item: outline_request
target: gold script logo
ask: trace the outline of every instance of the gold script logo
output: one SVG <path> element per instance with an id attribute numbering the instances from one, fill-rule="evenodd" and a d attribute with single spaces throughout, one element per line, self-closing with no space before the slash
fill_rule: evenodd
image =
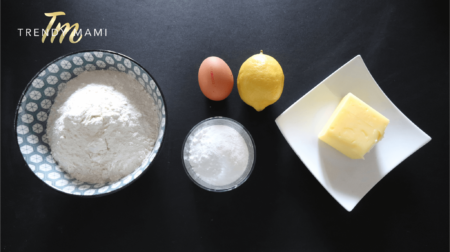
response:
<path id="1" fill-rule="evenodd" d="M 47 37 L 51 30 L 51 43 L 53 43 L 59 32 L 62 31 L 62 33 L 60 36 L 59 42 L 62 43 L 62 42 L 69 31 L 73 28 L 73 29 L 69 37 L 69 41 L 72 43 L 78 43 L 82 38 L 83 36 L 80 32 L 78 40 L 74 41 L 75 34 L 76 36 L 79 29 L 79 24 L 77 23 L 70 25 L 70 23 L 65 23 L 62 27 L 60 22 L 58 24 L 55 29 L 51 29 L 53 26 L 57 17 L 61 15 L 65 15 L 65 13 L 60 11 L 60 12 L 45 13 L 45 16 L 50 17 L 51 17 L 51 19 L 42 37 L 42 43 L 44 43 Z"/>

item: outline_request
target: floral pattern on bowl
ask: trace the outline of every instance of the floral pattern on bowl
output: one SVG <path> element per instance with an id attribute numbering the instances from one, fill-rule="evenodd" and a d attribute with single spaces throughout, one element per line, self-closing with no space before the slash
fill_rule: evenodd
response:
<path id="1" fill-rule="evenodd" d="M 166 111 L 164 99 L 159 87 L 149 73 L 135 61 L 124 55 L 112 51 L 94 50 L 69 54 L 59 58 L 50 63 L 35 76 L 27 86 L 19 102 L 17 109 L 15 123 L 18 143 L 22 154 L 31 171 L 40 179 L 53 188 L 68 194 L 88 196 L 105 195 L 124 187 L 137 178 L 149 167 L 160 149 L 164 136 L 166 124 Z M 66 83 L 83 72 L 94 70 L 107 70 L 124 72 L 137 80 L 151 96 L 157 106 L 160 125 L 158 136 L 151 154 L 133 173 L 115 182 L 104 184 L 91 184 L 82 182 L 75 179 L 61 169 L 52 157 L 46 131 L 47 119 L 52 105 L 59 92 L 64 88 Z"/>

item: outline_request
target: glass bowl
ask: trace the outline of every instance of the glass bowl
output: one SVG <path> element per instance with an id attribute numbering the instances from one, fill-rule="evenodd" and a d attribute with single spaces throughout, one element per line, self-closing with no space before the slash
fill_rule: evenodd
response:
<path id="1" fill-rule="evenodd" d="M 193 127 L 188 134 L 183 144 L 182 151 L 182 158 L 185 171 L 190 179 L 198 186 L 206 190 L 214 192 L 226 192 L 235 189 L 244 183 L 252 173 L 256 159 L 256 148 L 253 139 L 248 131 L 241 124 L 234 120 L 224 117 L 212 117 L 202 121 Z M 200 178 L 198 174 L 193 169 L 189 161 L 190 146 L 194 135 L 200 130 L 213 125 L 226 125 L 236 130 L 243 138 L 247 146 L 249 154 L 247 165 L 242 175 L 236 180 L 230 184 L 219 186 L 208 183 Z"/>

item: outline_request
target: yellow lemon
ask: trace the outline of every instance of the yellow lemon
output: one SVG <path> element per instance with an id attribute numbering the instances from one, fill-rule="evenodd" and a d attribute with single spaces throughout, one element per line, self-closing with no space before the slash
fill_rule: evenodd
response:
<path id="1" fill-rule="evenodd" d="M 272 57 L 263 53 L 262 49 L 260 54 L 253 55 L 244 62 L 240 69 L 237 80 L 237 85 L 240 97 L 247 104 L 259 111 L 261 111 L 278 100 L 282 93 L 284 85 L 284 76 L 283 71 L 279 63 Z"/>

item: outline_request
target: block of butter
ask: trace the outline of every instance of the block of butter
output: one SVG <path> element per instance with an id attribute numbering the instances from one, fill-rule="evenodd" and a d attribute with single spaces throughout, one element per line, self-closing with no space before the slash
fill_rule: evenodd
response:
<path id="1" fill-rule="evenodd" d="M 383 138 L 385 129 L 389 123 L 389 119 L 384 116 L 368 105 L 351 93 L 348 93 L 341 101 L 320 133 L 318 138 L 320 139 L 351 159 L 363 159 L 364 155 L 379 141 Z"/>

